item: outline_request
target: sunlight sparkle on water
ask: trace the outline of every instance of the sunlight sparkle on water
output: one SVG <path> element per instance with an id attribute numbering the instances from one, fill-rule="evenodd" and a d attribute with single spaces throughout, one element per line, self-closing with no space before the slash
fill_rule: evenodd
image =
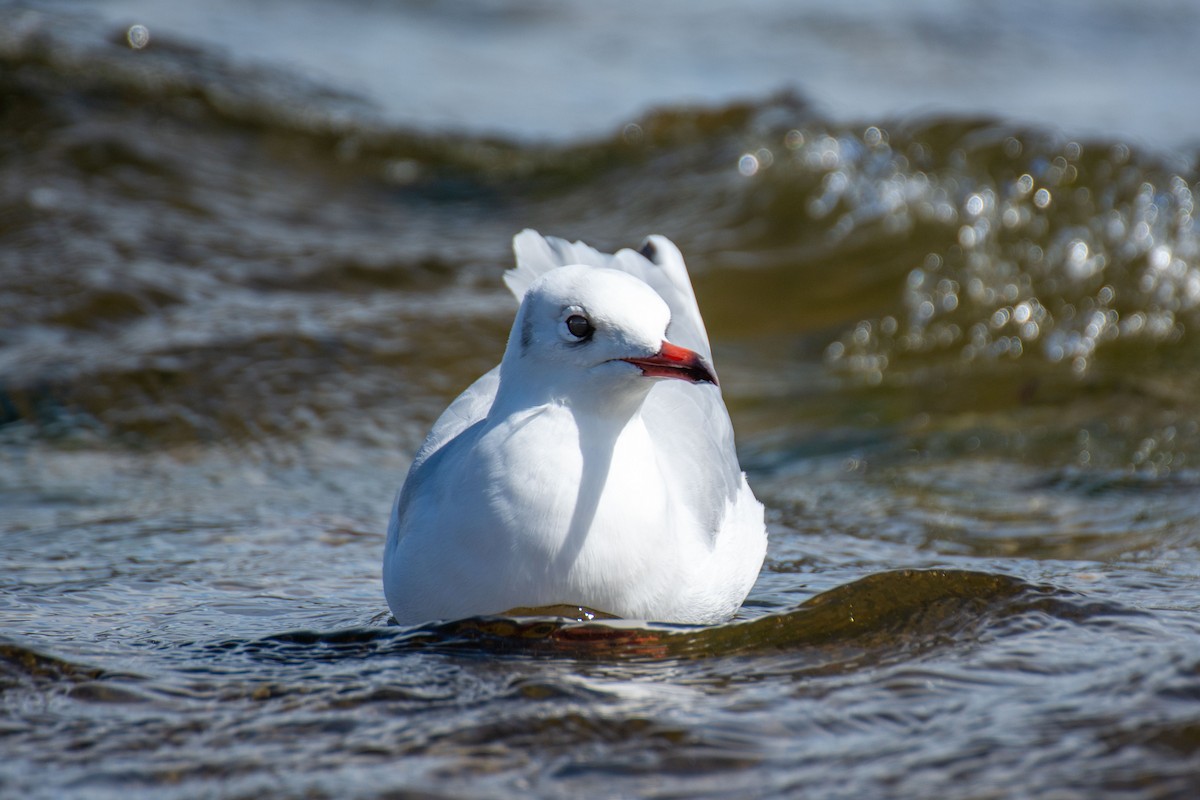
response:
<path id="1" fill-rule="evenodd" d="M 150 38 L 150 34 L 148 29 L 145 25 L 139 24 L 134 24 L 128 28 L 127 32 L 126 39 L 130 47 L 135 50 L 140 50 L 144 48 L 149 44 Z"/>

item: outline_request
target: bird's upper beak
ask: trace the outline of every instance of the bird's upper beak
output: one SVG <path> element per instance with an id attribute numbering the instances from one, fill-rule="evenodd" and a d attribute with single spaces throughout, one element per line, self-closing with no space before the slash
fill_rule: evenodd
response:
<path id="1" fill-rule="evenodd" d="M 693 383 L 706 382 L 719 385 L 715 373 L 699 354 L 686 348 L 680 347 L 664 340 L 658 353 L 647 357 L 622 359 L 640 368 L 644 376 L 682 379 Z"/>

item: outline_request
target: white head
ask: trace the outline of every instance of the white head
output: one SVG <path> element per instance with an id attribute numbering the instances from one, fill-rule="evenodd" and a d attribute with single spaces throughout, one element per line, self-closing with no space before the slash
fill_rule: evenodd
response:
<path id="1" fill-rule="evenodd" d="M 565 266 L 550 270 L 532 283 L 526 292 L 512 328 L 501 368 L 501 392 L 518 392 L 536 401 L 557 399 L 582 405 L 594 400 L 606 404 L 618 403 L 624 398 L 640 401 L 656 381 L 647 378 L 676 378 L 695 383 L 717 383 L 713 371 L 699 355 L 665 340 L 671 313 L 662 298 L 644 282 L 619 270 L 582 266 Z"/>

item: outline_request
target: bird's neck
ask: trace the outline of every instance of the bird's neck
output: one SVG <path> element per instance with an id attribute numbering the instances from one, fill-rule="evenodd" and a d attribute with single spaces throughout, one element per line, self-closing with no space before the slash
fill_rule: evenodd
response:
<path id="1" fill-rule="evenodd" d="M 504 416 L 530 411 L 547 406 L 557 406 L 569 409 L 581 425 L 620 430 L 638 415 L 652 385 L 651 381 L 614 390 L 611 386 L 592 386 L 578 384 L 564 385 L 542 376 L 527 376 L 516 370 L 506 371 L 502 368 L 499 385 L 490 415 Z"/>

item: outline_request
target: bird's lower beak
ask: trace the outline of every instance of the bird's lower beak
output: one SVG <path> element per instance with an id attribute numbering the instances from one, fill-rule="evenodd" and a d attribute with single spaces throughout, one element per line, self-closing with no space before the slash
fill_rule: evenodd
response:
<path id="1" fill-rule="evenodd" d="M 658 353 L 648 357 L 622 359 L 640 368 L 644 376 L 682 379 L 693 383 L 706 382 L 719 385 L 715 373 L 699 354 L 689 349 L 677 346 L 664 340 Z"/>

